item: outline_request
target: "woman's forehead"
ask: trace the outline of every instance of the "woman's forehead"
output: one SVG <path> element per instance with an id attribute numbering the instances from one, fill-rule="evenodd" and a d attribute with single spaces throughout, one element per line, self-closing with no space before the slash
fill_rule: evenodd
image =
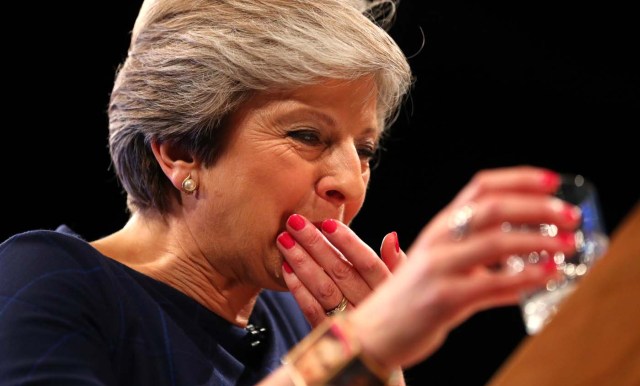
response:
<path id="1" fill-rule="evenodd" d="M 244 109 L 273 109 L 278 112 L 299 112 L 322 120 L 329 124 L 335 125 L 336 117 L 331 113 L 340 114 L 346 114 L 359 117 L 363 125 L 378 131 L 382 129 L 379 120 L 377 84 L 371 78 L 360 78 L 355 80 L 326 80 L 313 84 L 290 89 L 273 91 L 262 91 L 257 93 L 245 103 Z"/>

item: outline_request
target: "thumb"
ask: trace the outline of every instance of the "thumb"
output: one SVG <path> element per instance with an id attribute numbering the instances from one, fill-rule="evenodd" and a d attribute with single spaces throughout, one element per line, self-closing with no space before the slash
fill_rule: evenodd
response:
<path id="1" fill-rule="evenodd" d="M 406 254 L 400 248 L 398 236 L 396 232 L 390 232 L 383 238 L 380 249 L 380 253 L 382 260 L 392 273 L 400 264 L 402 264 L 407 258 Z"/>

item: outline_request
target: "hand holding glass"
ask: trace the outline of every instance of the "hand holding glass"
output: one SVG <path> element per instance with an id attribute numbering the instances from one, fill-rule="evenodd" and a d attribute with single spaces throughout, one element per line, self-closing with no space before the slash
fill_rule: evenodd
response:
<path id="1" fill-rule="evenodd" d="M 508 261 L 508 265 L 515 271 L 523 270 L 525 264 L 546 264 L 551 258 L 559 274 L 556 278 L 549 280 L 544 287 L 522 294 L 520 306 L 527 333 L 531 335 L 537 333 L 549 322 L 560 306 L 562 302 L 576 287 L 581 278 L 587 274 L 597 259 L 603 255 L 606 250 L 608 242 L 600 209 L 596 189 L 592 183 L 586 180 L 580 175 L 564 174 L 556 196 L 561 199 L 580 207 L 582 214 L 582 221 L 575 233 L 576 253 L 571 256 L 566 256 L 562 253 L 557 253 L 551 257 L 546 251 L 533 252 L 526 256 L 511 256 Z M 557 232 L 557 228 L 552 224 L 539 224 L 540 231 L 553 237 Z"/>

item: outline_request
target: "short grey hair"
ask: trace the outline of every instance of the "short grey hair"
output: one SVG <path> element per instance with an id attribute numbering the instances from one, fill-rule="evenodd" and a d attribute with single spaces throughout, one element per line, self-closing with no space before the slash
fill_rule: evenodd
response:
<path id="1" fill-rule="evenodd" d="M 173 141 L 207 165 L 212 163 L 223 144 L 225 118 L 256 91 L 278 89 L 290 89 L 316 83 L 321 79 L 350 80 L 372 75 L 377 83 L 380 121 L 387 127 L 394 121 L 401 104 L 412 83 L 412 76 L 406 57 L 386 31 L 395 11 L 395 1 L 334 0 L 145 0 L 134 26 L 127 58 L 118 69 L 109 104 L 109 144 L 114 169 L 126 193 L 129 210 L 153 210 L 163 213 L 168 210 L 172 195 L 179 195 L 157 164 L 150 147 L 151 141 Z"/>

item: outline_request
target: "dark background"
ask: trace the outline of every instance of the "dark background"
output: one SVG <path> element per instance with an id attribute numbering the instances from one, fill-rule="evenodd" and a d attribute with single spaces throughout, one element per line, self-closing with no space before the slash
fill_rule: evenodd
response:
<path id="1" fill-rule="evenodd" d="M 611 233 L 639 199 L 638 172 L 640 94 L 639 29 L 629 2 L 617 1 L 577 3 L 544 1 L 534 2 L 402 1 L 396 23 L 391 32 L 409 57 L 416 76 L 416 85 L 393 130 L 372 180 L 368 201 L 352 227 L 376 250 L 384 233 L 397 230 L 403 247 L 408 247 L 421 227 L 480 169 L 519 164 L 538 165 L 566 172 L 580 172 L 598 186 L 606 227 Z M 33 228 L 53 228 L 64 222 L 90 240 L 117 230 L 126 220 L 124 197 L 108 166 L 106 107 L 115 69 L 125 55 L 131 28 L 141 0 L 88 1 L 81 6 L 59 3 L 7 5 L 5 19 L 15 18 L 20 28 L 4 26 L 4 126 L 0 159 L 4 175 L 2 192 L 5 203 L 0 239 Z M 411 385 L 483 385 L 525 337 L 517 307 L 507 307 L 479 313 L 453 331 L 438 353 L 406 373 Z"/>

